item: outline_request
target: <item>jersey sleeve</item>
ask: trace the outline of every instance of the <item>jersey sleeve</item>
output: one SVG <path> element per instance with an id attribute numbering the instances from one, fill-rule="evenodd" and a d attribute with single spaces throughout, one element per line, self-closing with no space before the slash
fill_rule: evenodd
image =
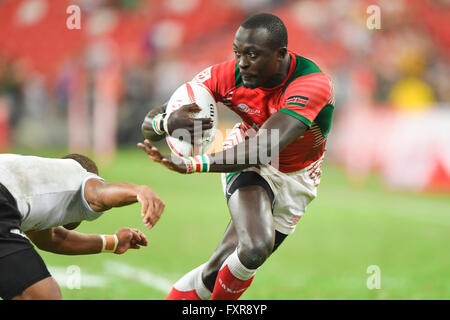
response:
<path id="1" fill-rule="evenodd" d="M 215 98 L 216 102 L 223 100 L 223 97 L 234 87 L 235 83 L 235 60 L 230 60 L 223 63 L 208 67 L 194 77 L 192 81 L 194 82 L 201 83 L 207 87 L 211 92 Z"/>
<path id="2" fill-rule="evenodd" d="M 86 220 L 92 220 L 98 218 L 98 216 L 102 214 L 104 212 L 97 212 L 92 209 L 87 201 L 85 197 L 85 186 L 88 180 L 93 179 L 97 179 L 102 181 L 106 181 L 104 179 L 92 173 L 87 173 L 86 177 L 83 180 L 81 184 L 81 190 L 80 194 L 83 211 L 84 211 Z"/>
<path id="3" fill-rule="evenodd" d="M 290 115 L 298 119 L 310 128 L 312 123 L 322 109 L 324 107 L 329 103 L 333 103 L 332 85 L 331 80 L 325 73 L 316 73 L 296 79 L 287 87 L 282 99 L 282 104 L 280 111 Z"/>

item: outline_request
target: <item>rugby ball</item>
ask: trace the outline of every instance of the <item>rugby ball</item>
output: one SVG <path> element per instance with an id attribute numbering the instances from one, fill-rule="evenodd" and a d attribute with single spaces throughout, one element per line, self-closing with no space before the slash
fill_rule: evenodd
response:
<path id="1" fill-rule="evenodd" d="M 213 126 L 211 129 L 205 130 L 199 135 L 200 139 L 191 143 L 190 138 L 187 139 L 187 131 L 182 129 L 175 130 L 172 134 L 172 136 L 166 136 L 167 143 L 174 155 L 183 157 L 192 156 L 206 153 L 214 139 L 216 134 L 218 121 L 217 114 L 217 108 L 215 100 L 209 89 L 204 84 L 193 82 L 187 82 L 179 87 L 172 95 L 167 105 L 166 110 L 167 115 L 185 105 L 195 103 L 203 110 L 191 114 L 195 118 L 213 118 Z"/>

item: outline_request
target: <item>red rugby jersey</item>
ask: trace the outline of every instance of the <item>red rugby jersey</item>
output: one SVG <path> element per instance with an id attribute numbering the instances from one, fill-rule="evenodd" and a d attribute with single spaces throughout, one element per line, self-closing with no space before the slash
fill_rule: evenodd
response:
<path id="1" fill-rule="evenodd" d="M 246 125 L 258 130 L 271 115 L 277 112 L 283 112 L 303 122 L 309 128 L 303 135 L 280 152 L 279 163 L 279 171 L 284 172 L 294 172 L 306 167 L 320 158 L 325 150 L 326 138 L 329 132 L 334 108 L 334 97 L 331 79 L 313 62 L 292 52 L 289 52 L 291 59 L 290 69 L 287 77 L 281 84 L 273 88 L 265 88 L 259 87 L 254 89 L 244 88 L 239 69 L 234 59 L 209 67 L 197 75 L 193 81 L 202 83 L 210 89 L 217 102 L 221 102 L 238 114 Z"/>

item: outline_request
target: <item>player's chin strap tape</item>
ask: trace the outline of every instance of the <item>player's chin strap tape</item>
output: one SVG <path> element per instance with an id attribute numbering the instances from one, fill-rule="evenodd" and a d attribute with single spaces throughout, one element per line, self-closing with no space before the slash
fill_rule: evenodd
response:
<path id="1" fill-rule="evenodd" d="M 247 172 L 242 172 L 238 174 L 236 178 L 232 180 L 230 185 L 227 185 L 226 192 L 227 203 L 233 194 L 239 188 L 248 186 L 257 185 L 263 187 L 267 193 L 269 197 L 270 201 L 272 205 L 272 209 L 273 211 L 274 194 L 270 186 L 266 180 L 257 173 L 252 171 L 245 171 Z"/>

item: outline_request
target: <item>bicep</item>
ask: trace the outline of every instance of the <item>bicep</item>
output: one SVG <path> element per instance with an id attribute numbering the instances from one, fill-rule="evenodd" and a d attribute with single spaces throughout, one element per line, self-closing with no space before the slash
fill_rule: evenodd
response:
<path id="1" fill-rule="evenodd" d="M 272 135 L 273 134 L 278 135 L 278 146 L 280 151 L 304 134 L 305 131 L 308 130 L 308 126 L 301 121 L 294 117 L 290 115 L 280 111 L 279 111 L 268 118 L 268 119 L 260 129 L 260 133 L 266 132 Z M 262 131 L 261 129 L 265 129 L 268 131 Z"/>
<path id="2" fill-rule="evenodd" d="M 137 202 L 137 193 L 139 186 L 126 182 L 108 183 L 102 180 L 97 179 L 90 179 L 86 182 L 84 196 L 91 209 L 97 212 L 102 212 L 110 209 L 114 207 L 119 207 Z"/>
<path id="3" fill-rule="evenodd" d="M 93 178 L 85 181 L 84 193 L 83 195 L 85 200 L 92 210 L 99 212 L 109 209 L 105 207 L 104 202 L 102 198 L 102 191 L 106 182 L 102 180 Z"/>

